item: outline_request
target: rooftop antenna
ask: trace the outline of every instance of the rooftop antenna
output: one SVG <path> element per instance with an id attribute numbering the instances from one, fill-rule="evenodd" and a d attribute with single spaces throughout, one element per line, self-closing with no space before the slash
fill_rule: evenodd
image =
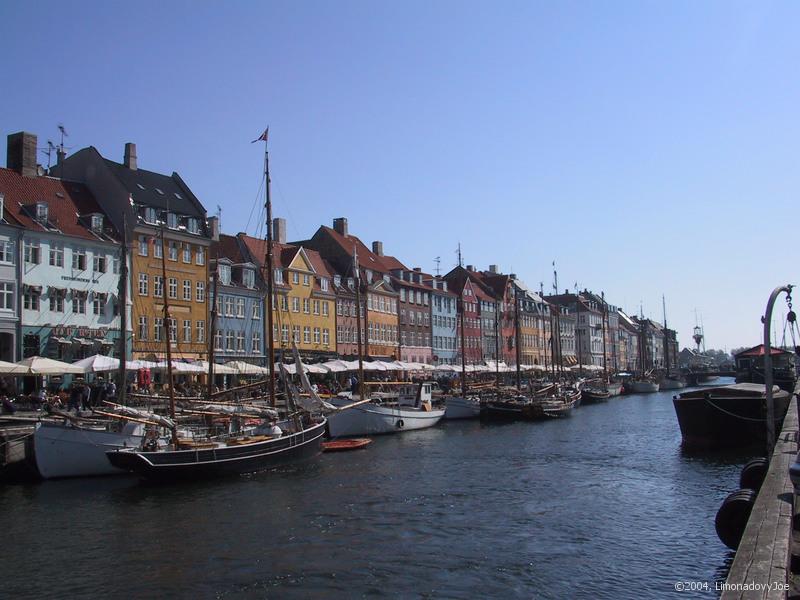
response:
<path id="1" fill-rule="evenodd" d="M 460 241 L 458 244 L 457 254 L 458 258 L 458 265 L 459 267 L 463 267 L 463 262 L 461 248 Z"/>
<path id="2" fill-rule="evenodd" d="M 543 299 L 544 296 L 543 289 L 544 284 L 541 280 L 540 283 L 540 295 Z"/>
<path id="3" fill-rule="evenodd" d="M 62 152 L 64 151 L 64 137 L 68 137 L 68 133 L 67 133 L 63 124 L 59 124 L 57 127 L 60 132 L 61 136 L 60 144 L 59 147 Z"/>
<path id="4" fill-rule="evenodd" d="M 555 265 L 555 261 L 552 262 L 553 270 L 553 288 L 554 294 L 556 294 L 557 295 L 559 290 L 558 285 L 558 278 L 557 271 Z"/>
<path id="5" fill-rule="evenodd" d="M 51 140 L 47 140 L 47 148 L 41 150 L 47 157 L 47 170 L 49 171 L 51 164 L 51 157 L 53 152 L 55 151 L 56 147 Z"/>
<path id="6" fill-rule="evenodd" d="M 644 301 L 640 300 L 640 319 L 644 319 L 643 310 L 643 302 Z"/>
<path id="7" fill-rule="evenodd" d="M 440 275 L 440 268 L 441 258 L 442 257 L 439 256 L 435 257 L 434 261 L 436 264 L 436 276 L 439 277 Z"/>

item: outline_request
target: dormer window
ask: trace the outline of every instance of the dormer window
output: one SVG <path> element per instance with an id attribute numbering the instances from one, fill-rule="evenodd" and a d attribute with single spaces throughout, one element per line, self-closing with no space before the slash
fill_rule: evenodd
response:
<path id="1" fill-rule="evenodd" d="M 174 213 L 169 212 L 167 215 L 167 227 L 171 229 L 178 229 L 178 215 Z"/>
<path id="2" fill-rule="evenodd" d="M 321 278 L 320 281 L 321 290 L 324 291 L 328 291 L 328 279 L 326 278 Z"/>
<path id="3" fill-rule="evenodd" d="M 146 207 L 144 211 L 144 218 L 145 222 L 152 224 L 156 224 L 158 220 L 157 216 L 157 212 L 155 208 L 150 207 Z"/>
<path id="4" fill-rule="evenodd" d="M 366 268 L 365 272 L 365 276 L 368 284 L 372 284 L 373 274 L 372 270 Z"/>
<path id="5" fill-rule="evenodd" d="M 248 268 L 244 268 L 242 272 L 242 282 L 245 287 L 252 289 L 255 285 L 255 274 L 253 270 Z"/>
<path id="6" fill-rule="evenodd" d="M 338 275 L 334 275 L 334 286 L 336 287 L 340 287 L 341 285 L 341 276 L 337 274 Z"/>
<path id="7" fill-rule="evenodd" d="M 280 269 L 274 269 L 274 279 L 275 283 L 283 284 L 283 271 Z"/>
<path id="8" fill-rule="evenodd" d="M 231 269 L 229 265 L 224 264 L 220 264 L 218 267 L 219 278 L 221 283 L 225 285 L 230 285 L 231 279 Z"/>
<path id="9" fill-rule="evenodd" d="M 48 221 L 48 207 L 47 203 L 43 202 L 36 202 L 36 210 L 35 217 L 36 221 L 42 224 L 46 224 Z"/>
<path id="10" fill-rule="evenodd" d="M 91 217 L 91 227 L 92 231 L 97 232 L 102 232 L 103 228 L 103 215 L 97 214 L 93 214 Z"/>
<path id="11" fill-rule="evenodd" d="M 199 219 L 191 217 L 187 219 L 187 231 L 190 233 L 196 234 L 200 233 Z"/>
<path id="12" fill-rule="evenodd" d="M 348 288 L 353 289 L 354 287 L 354 280 L 352 277 L 348 277 L 347 280 L 347 284 Z"/>

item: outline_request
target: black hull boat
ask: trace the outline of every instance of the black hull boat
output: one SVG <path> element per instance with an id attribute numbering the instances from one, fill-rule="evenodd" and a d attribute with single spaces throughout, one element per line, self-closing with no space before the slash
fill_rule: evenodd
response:
<path id="1" fill-rule="evenodd" d="M 135 449 L 124 449 L 107 452 L 108 460 L 116 467 L 139 475 L 148 480 L 164 482 L 179 480 L 213 478 L 261 471 L 315 456 L 321 452 L 321 444 L 325 431 L 325 419 L 301 431 L 263 440 L 231 440 L 224 444 L 212 444 L 201 444 L 189 449 L 146 451 Z"/>
<path id="2" fill-rule="evenodd" d="M 747 383 L 708 388 L 683 393 L 672 398 L 681 432 L 684 446 L 690 448 L 720 448 L 745 447 L 766 441 L 766 417 L 765 386 Z M 791 398 L 789 393 L 774 386 L 775 430 L 779 432 Z"/>
<path id="3" fill-rule="evenodd" d="M 591 404 L 601 402 L 607 402 L 612 395 L 610 391 L 598 388 L 592 389 L 588 389 L 584 388 L 581 392 L 581 402 L 584 404 Z"/>
<path id="4" fill-rule="evenodd" d="M 492 400 L 482 403 L 480 414 L 480 418 L 484 420 L 495 421 L 511 421 L 520 420 L 529 421 L 542 419 L 544 416 L 538 404 L 528 399 L 512 399 L 507 400 Z"/>

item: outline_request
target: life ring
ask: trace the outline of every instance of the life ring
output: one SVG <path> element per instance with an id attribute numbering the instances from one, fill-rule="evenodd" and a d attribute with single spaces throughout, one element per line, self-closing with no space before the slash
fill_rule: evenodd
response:
<path id="1" fill-rule="evenodd" d="M 402 419 L 398 419 L 396 423 L 396 427 L 401 430 L 404 426 L 404 422 Z"/>

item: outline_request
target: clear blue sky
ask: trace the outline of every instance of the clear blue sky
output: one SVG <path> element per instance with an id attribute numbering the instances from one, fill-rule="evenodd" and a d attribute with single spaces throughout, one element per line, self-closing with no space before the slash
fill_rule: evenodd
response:
<path id="1" fill-rule="evenodd" d="M 661 294 L 666 294 L 668 318 L 687 346 L 697 311 L 702 314 L 709 348 L 758 343 L 761 317 L 770 289 L 782 283 L 797 282 L 797 202 L 799 187 L 800 3 L 744 2 L 306 2 L 0 2 L 3 83 L 0 95 L 0 134 L 26 130 L 57 141 L 57 123 L 65 123 L 72 151 L 93 144 L 104 156 L 121 161 L 125 141 L 136 142 L 141 168 L 181 174 L 210 212 L 222 206 L 223 231 L 258 233 L 251 213 L 259 191 L 263 147 L 249 143 L 269 124 L 274 212 L 288 219 L 289 239 L 303 239 L 341 215 L 367 244 L 375 239 L 407 265 L 433 271 L 437 255 L 444 271 L 454 266 L 459 241 L 467 263 L 515 272 L 533 287 L 552 287 L 552 260 L 556 260 L 560 287 L 587 286 L 628 310 L 661 319 Z"/>

